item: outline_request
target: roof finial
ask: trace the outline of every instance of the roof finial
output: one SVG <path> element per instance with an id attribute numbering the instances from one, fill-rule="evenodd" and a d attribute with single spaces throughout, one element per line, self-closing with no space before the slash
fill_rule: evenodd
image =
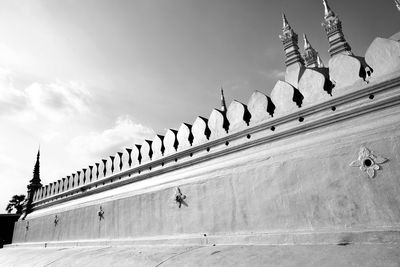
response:
<path id="1" fill-rule="evenodd" d="M 400 11 L 400 0 L 394 0 L 395 3 L 398 10 Z"/>
<path id="2" fill-rule="evenodd" d="M 323 0 L 324 8 L 325 8 L 324 13 L 324 21 L 322 24 L 327 34 L 328 39 L 330 47 L 328 51 L 332 57 L 338 54 L 352 55 L 351 48 L 345 39 L 344 35 L 342 31 L 342 24 L 338 16 L 334 14 L 334 13 L 330 8 L 326 0 Z"/>
<path id="3" fill-rule="evenodd" d="M 303 34 L 304 42 L 304 54 L 303 56 L 305 63 L 307 67 L 319 67 L 317 62 L 317 58 L 318 54 L 316 50 L 312 47 L 308 39 L 307 38 L 306 34 Z"/>
<path id="4" fill-rule="evenodd" d="M 286 57 L 285 63 L 287 67 L 293 64 L 298 63 L 303 64 L 303 61 L 300 54 L 298 50 L 298 35 L 297 35 L 289 24 L 286 17 L 284 13 L 282 13 L 282 19 L 283 23 L 282 34 L 278 36 L 281 40 L 283 44 Z"/>
<path id="5" fill-rule="evenodd" d="M 282 13 L 283 28 L 283 29 L 290 28 L 290 26 L 284 13 Z"/>
<path id="6" fill-rule="evenodd" d="M 306 34 L 303 33 L 304 43 L 304 50 L 306 50 L 310 48 L 311 46 L 307 38 Z"/>
<path id="7" fill-rule="evenodd" d="M 334 16 L 334 14 L 330 7 L 329 6 L 326 0 L 323 0 L 324 10 L 325 18 L 332 16 Z"/>
<path id="8" fill-rule="evenodd" d="M 226 104 L 224 96 L 223 88 L 221 85 L 221 109 L 224 113 L 225 112 L 227 111 Z"/>
<path id="9" fill-rule="evenodd" d="M 317 55 L 317 67 L 322 68 L 326 67 L 325 66 L 322 60 L 319 55 L 318 53 Z"/>
<path id="10" fill-rule="evenodd" d="M 33 172 L 33 177 L 31 181 L 29 182 L 32 184 L 39 184 L 41 182 L 40 175 L 40 146 L 39 146 L 37 154 L 37 157 Z"/>

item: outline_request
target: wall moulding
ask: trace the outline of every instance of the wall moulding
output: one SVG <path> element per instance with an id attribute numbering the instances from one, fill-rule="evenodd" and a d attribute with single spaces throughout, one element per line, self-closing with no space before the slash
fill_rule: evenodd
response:
<path id="1" fill-rule="evenodd" d="M 293 113 L 268 119 L 255 125 L 251 125 L 242 131 L 235 132 L 205 143 L 190 147 L 167 156 L 162 157 L 131 168 L 120 171 L 99 179 L 83 184 L 78 187 L 68 189 L 59 193 L 33 202 L 33 211 L 61 203 L 70 200 L 93 194 L 156 176 L 160 174 L 183 168 L 218 157 L 255 146 L 291 136 L 364 114 L 396 105 L 400 105 L 400 74 L 392 74 L 372 83 L 349 87 L 348 93 L 335 96 L 328 100 L 309 107 L 304 107 Z M 306 118 L 302 123 L 298 121 L 299 117 Z M 335 107 L 335 112 L 332 112 L 332 107 Z M 276 131 L 270 131 L 273 126 Z M 371 99 L 371 94 L 376 97 Z M 227 141 L 230 146 L 225 146 Z M 251 138 L 247 138 L 250 134 Z"/>

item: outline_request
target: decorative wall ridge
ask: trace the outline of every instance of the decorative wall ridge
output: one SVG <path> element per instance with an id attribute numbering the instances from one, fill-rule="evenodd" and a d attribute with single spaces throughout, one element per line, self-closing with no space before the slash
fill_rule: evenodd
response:
<path id="1" fill-rule="evenodd" d="M 269 118 L 259 123 L 204 143 L 189 147 L 185 149 L 158 159 L 120 170 L 114 171 L 105 177 L 87 182 L 80 182 L 79 187 L 75 184 L 66 190 L 62 189 L 68 179 L 64 178 L 42 188 L 36 192 L 33 204 L 33 210 L 56 204 L 68 200 L 117 187 L 126 184 L 153 177 L 162 173 L 189 166 L 257 145 L 286 137 L 333 123 L 390 106 L 400 104 L 400 79 L 400 75 L 396 73 L 382 78 L 366 85 L 362 84 L 349 89 L 348 94 L 343 94 L 324 102 L 311 106 L 302 108 L 295 112 L 274 118 Z M 74 173 L 75 180 L 68 178 L 76 183 L 78 178 Z M 375 98 L 370 96 L 379 96 Z"/>

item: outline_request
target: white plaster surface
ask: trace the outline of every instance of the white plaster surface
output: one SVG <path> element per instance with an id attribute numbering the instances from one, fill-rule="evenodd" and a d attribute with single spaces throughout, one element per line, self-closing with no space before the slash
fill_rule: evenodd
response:
<path id="1" fill-rule="evenodd" d="M 393 34 L 389 39 L 396 41 L 400 41 L 400 32 L 396 32 L 398 33 Z"/>
<path id="2" fill-rule="evenodd" d="M 210 235 L 229 234 L 234 236 L 262 233 L 277 233 L 277 242 L 287 243 L 287 239 L 278 239 L 284 233 L 315 233 L 321 230 L 330 233 L 341 232 L 361 232 L 375 229 L 398 231 L 400 227 L 400 183 L 398 179 L 400 172 L 396 159 L 400 158 L 400 110 L 396 106 L 377 112 L 371 113 L 277 141 L 253 147 L 184 168 L 162 174 L 155 177 L 55 206 L 36 211 L 28 215 L 29 231 L 25 229 L 26 221 L 20 221 L 16 225 L 13 243 L 88 240 L 117 240 L 133 238 L 147 238 L 163 236 L 177 237 L 181 235 L 206 233 Z M 360 168 L 349 167 L 350 162 L 356 159 L 361 144 L 389 160 L 372 180 Z M 187 204 L 179 208 L 174 200 L 176 185 L 180 188 Z M 100 204 L 104 211 L 104 219 L 100 220 L 98 214 Z M 57 227 L 53 223 L 56 213 L 59 219 Z M 365 241 L 371 242 L 373 238 Z"/>
<path id="3" fill-rule="evenodd" d="M 341 93 L 341 88 L 352 85 L 358 82 L 363 82 L 363 79 L 359 75 L 361 67 L 361 62 L 355 57 L 343 54 L 339 54 L 332 57 L 329 61 L 329 73 L 331 81 L 335 84 L 332 94 Z"/>
<path id="4" fill-rule="evenodd" d="M 178 142 L 178 151 L 181 151 L 185 149 L 190 147 L 191 145 L 189 141 L 189 136 L 191 132 L 191 125 L 184 123 L 182 123 L 178 130 L 177 136 Z"/>
<path id="5" fill-rule="evenodd" d="M 242 130 L 248 127 L 245 121 L 244 120 L 245 109 L 247 108 L 246 105 L 238 101 L 234 100 L 233 100 L 229 106 L 227 112 L 227 118 L 230 124 L 229 127 L 229 133 L 237 132 Z"/>
<path id="6" fill-rule="evenodd" d="M 129 155 L 126 149 L 124 149 L 123 152 L 122 159 L 122 163 L 123 165 L 122 170 L 125 170 L 129 168 Z M 132 151 L 131 153 L 131 158 L 132 156 Z M 133 148 L 132 149 L 133 151 Z"/>
<path id="7" fill-rule="evenodd" d="M 248 102 L 248 109 L 251 114 L 251 118 L 250 123 L 251 126 L 258 123 L 266 120 L 272 116 L 267 112 L 268 104 L 268 100 L 266 95 L 258 91 L 255 91 L 251 96 Z"/>
<path id="8" fill-rule="evenodd" d="M 170 155 L 176 152 L 177 151 L 174 147 L 174 144 L 177 139 L 177 131 L 172 129 L 168 129 L 165 135 L 164 140 L 164 144 L 165 150 L 164 154 L 165 156 Z"/>
<path id="9" fill-rule="evenodd" d="M 300 63 L 296 63 L 291 65 L 286 68 L 285 77 L 285 81 L 290 84 L 296 88 L 298 88 L 298 82 L 300 79 L 302 74 L 305 69 L 304 65 L 303 65 Z"/>
<path id="10" fill-rule="evenodd" d="M 365 57 L 366 62 L 368 63 L 373 70 L 372 78 L 378 77 L 387 74 L 400 71 L 400 42 L 388 39 L 381 38 L 375 38 L 367 50 Z"/>
<path id="11" fill-rule="evenodd" d="M 153 140 L 152 146 L 153 150 L 153 160 L 155 160 L 161 158 L 163 156 L 161 148 L 162 148 L 164 139 L 164 136 L 158 135 L 156 135 Z"/>
<path id="12" fill-rule="evenodd" d="M 331 99 L 331 97 L 324 89 L 325 79 L 324 75 L 319 72 L 312 69 L 307 68 L 301 78 L 299 82 L 299 89 L 301 93 L 304 97 L 303 101 L 302 106 L 309 106 L 317 104 L 317 103 Z"/>
<path id="13" fill-rule="evenodd" d="M 151 149 L 151 145 L 145 140 L 141 145 L 141 154 L 142 158 L 141 163 L 145 163 L 150 161 L 150 157 L 149 154 Z M 153 150 L 153 154 L 154 156 L 154 152 Z"/>
<path id="14" fill-rule="evenodd" d="M 276 109 L 275 107 L 274 117 L 290 113 L 299 110 L 299 108 L 295 102 L 293 101 L 294 91 L 294 87 L 288 83 L 283 81 L 278 81 L 275 85 L 271 93 L 271 97 L 272 101 L 275 105 Z"/>
<path id="15" fill-rule="evenodd" d="M 192 128 L 192 133 L 194 137 L 193 144 L 193 146 L 201 144 L 207 142 L 208 140 L 205 134 L 205 131 L 207 126 L 208 120 L 205 118 L 201 117 L 197 117 L 194 122 Z"/>
<path id="16" fill-rule="evenodd" d="M 214 108 L 210 115 L 208 121 L 208 126 L 211 131 L 210 140 L 214 140 L 218 138 L 226 135 L 227 133 L 225 129 L 223 127 L 224 120 L 224 116 L 222 111 Z"/>

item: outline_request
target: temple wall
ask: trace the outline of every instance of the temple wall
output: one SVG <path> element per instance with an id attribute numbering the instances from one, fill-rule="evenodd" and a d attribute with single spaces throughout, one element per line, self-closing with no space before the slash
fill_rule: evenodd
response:
<path id="1" fill-rule="evenodd" d="M 114 240 L 146 243 L 151 241 L 189 243 L 220 242 L 271 243 L 282 244 L 293 243 L 338 242 L 349 237 L 349 233 L 376 231 L 366 239 L 387 238 L 375 233 L 400 230 L 400 165 L 400 110 L 398 105 L 393 105 L 348 119 L 315 128 L 273 141 L 255 144 L 233 153 L 229 153 L 178 169 L 163 173 L 150 179 L 127 184 L 113 189 L 35 211 L 24 221 L 20 221 L 16 224 L 13 243 L 66 241 L 76 242 Z M 365 146 L 378 155 L 388 159 L 371 178 L 357 167 L 348 166 L 351 162 L 357 159 L 360 146 Z M 186 198 L 180 209 L 174 199 L 177 185 Z M 98 214 L 101 206 L 104 214 L 101 219 Z M 268 135 L 269 128 L 257 135 Z M 246 143 L 246 138 L 235 141 L 239 143 Z M 55 225 L 55 214 L 59 220 Z M 332 237 L 326 238 L 328 232 Z"/>
<path id="2" fill-rule="evenodd" d="M 208 118 L 197 117 L 192 124 L 183 122 L 178 130 L 169 129 L 166 133 L 127 148 L 41 188 L 34 192 L 30 210 L 14 227 L 13 245 L 74 245 L 99 243 L 178 244 L 301 244 L 361 242 L 387 242 L 400 240 L 400 75 L 399 42 L 391 39 L 376 38 L 367 50 L 364 58 L 332 50 L 329 69 L 321 67 L 305 68 L 299 60 L 300 68 L 287 68 L 286 74 L 293 78 L 277 82 L 269 96 L 255 91 L 246 104 L 234 100 L 227 108 L 212 110 Z M 288 64 L 299 56 L 288 54 Z M 290 28 L 285 40 L 294 34 Z"/>

